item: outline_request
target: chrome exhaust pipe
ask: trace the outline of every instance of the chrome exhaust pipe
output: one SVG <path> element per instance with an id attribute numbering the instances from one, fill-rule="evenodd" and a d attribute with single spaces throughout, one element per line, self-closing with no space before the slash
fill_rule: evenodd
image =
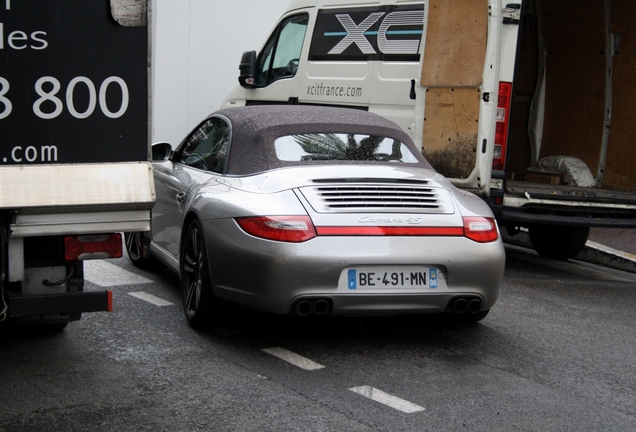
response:
<path id="1" fill-rule="evenodd" d="M 295 309 L 296 314 L 300 316 L 306 316 L 312 313 L 312 303 L 306 300 L 301 300 L 296 304 Z"/>
<path id="2" fill-rule="evenodd" d="M 473 314 L 477 313 L 481 310 L 482 304 L 481 300 L 477 299 L 471 299 L 468 303 L 468 312 Z"/>
<path id="3" fill-rule="evenodd" d="M 462 298 L 458 298 L 452 303 L 451 308 L 452 311 L 459 314 L 464 313 L 468 310 L 468 303 L 466 299 Z"/>
<path id="4" fill-rule="evenodd" d="M 325 315 L 329 314 L 330 310 L 330 306 L 328 301 L 324 299 L 319 299 L 314 302 L 313 307 L 313 313 L 316 315 Z"/>

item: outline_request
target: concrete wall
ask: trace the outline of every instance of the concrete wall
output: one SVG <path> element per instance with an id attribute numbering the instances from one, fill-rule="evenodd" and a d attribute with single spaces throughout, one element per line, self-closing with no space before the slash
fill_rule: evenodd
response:
<path id="1" fill-rule="evenodd" d="M 152 86 L 153 92 L 151 142 L 166 141 L 176 146 L 186 134 L 208 114 L 219 108 L 225 96 L 238 81 L 238 67 L 242 52 L 250 50 L 259 51 L 280 16 L 289 4 L 289 0 L 152 0 L 153 40 L 152 44 L 154 72 Z"/>

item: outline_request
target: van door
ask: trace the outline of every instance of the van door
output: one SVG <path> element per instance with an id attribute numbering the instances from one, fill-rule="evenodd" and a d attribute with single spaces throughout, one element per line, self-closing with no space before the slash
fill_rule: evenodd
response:
<path id="1" fill-rule="evenodd" d="M 485 196 L 489 195 L 491 174 L 493 170 L 493 156 L 498 157 L 497 151 L 505 152 L 505 145 L 496 140 L 507 137 L 506 132 L 510 98 L 503 97 L 512 84 L 515 51 L 518 26 L 518 4 L 502 6 L 502 2 L 495 0 L 430 0 L 427 4 L 427 13 L 425 45 L 420 78 L 420 86 L 417 90 L 416 121 L 421 122 L 416 127 L 422 131 L 422 143 L 423 153 L 435 169 L 450 179 L 455 185 Z"/>
<path id="2" fill-rule="evenodd" d="M 472 176 L 479 177 L 477 159 L 489 149 L 479 144 L 480 105 L 486 93 L 491 93 L 491 89 L 484 89 L 484 68 L 488 36 L 488 25 L 489 7 L 488 0 L 458 0 L 451 2 L 443 0 L 430 0 L 428 6 L 425 46 L 420 81 L 422 97 L 417 100 L 423 112 L 422 152 L 437 171 L 450 178 L 466 180 Z M 496 99 L 496 94 L 488 94 L 487 99 Z"/>

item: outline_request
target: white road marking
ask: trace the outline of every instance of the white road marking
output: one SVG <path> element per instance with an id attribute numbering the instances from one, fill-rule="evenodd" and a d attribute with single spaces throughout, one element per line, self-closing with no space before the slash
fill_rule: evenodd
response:
<path id="1" fill-rule="evenodd" d="M 280 347 L 275 347 L 271 348 L 261 349 L 263 351 L 290 363 L 302 369 L 307 370 L 315 370 L 324 368 L 324 366 L 304 357 Z"/>
<path id="2" fill-rule="evenodd" d="M 396 409 L 405 413 L 413 413 L 423 411 L 425 411 L 425 408 L 405 400 L 369 386 L 361 386 L 348 389 L 352 391 L 375 401 Z"/>
<path id="3" fill-rule="evenodd" d="M 150 303 L 156 306 L 170 306 L 175 304 L 165 300 L 148 293 L 144 292 L 132 292 L 128 294 L 130 295 Z"/>
<path id="4" fill-rule="evenodd" d="M 84 264 L 85 279 L 93 283 L 102 287 L 109 287 L 125 285 L 144 284 L 154 282 L 144 277 L 125 270 L 118 266 L 110 263 L 106 260 L 86 260 Z"/>

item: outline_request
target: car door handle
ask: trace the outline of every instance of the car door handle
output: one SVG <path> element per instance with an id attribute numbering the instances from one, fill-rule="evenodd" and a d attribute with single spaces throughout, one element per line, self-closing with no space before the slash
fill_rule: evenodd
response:
<path id="1" fill-rule="evenodd" d="M 176 196 L 176 201 L 181 205 L 183 205 L 185 203 L 187 196 L 187 194 L 183 192 L 179 192 Z"/>

